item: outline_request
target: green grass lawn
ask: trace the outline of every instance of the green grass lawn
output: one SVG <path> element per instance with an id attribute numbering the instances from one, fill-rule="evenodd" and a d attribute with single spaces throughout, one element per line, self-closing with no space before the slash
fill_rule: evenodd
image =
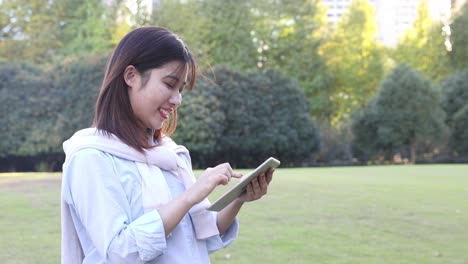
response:
<path id="1" fill-rule="evenodd" d="M 277 169 L 267 196 L 257 202 L 246 204 L 239 215 L 241 226 L 239 237 L 231 246 L 212 255 L 212 263 L 445 263 L 468 263 L 468 165 L 420 165 L 412 166 L 350 167 L 294 169 Z M 60 253 L 60 174 L 35 173 L 19 174 L 0 174 L 0 255 L 0 263 L 59 263 Z M 225 187 L 213 194 L 212 199 L 217 198 Z"/>

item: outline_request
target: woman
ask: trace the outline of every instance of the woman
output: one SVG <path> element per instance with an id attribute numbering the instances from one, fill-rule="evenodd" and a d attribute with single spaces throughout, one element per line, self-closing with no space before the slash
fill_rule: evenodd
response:
<path id="1" fill-rule="evenodd" d="M 207 197 L 218 185 L 228 183 L 232 177 L 238 178 L 243 175 L 234 172 L 227 162 L 208 169 L 196 180 L 192 173 L 190 157 L 185 147 L 176 144 L 169 138 L 175 129 L 177 121 L 177 109 L 181 103 L 181 94 L 188 81 L 188 89 L 192 91 L 196 78 L 196 64 L 191 54 L 180 39 L 166 29 L 155 27 L 144 27 L 132 31 L 122 39 L 113 52 L 108 62 L 102 86 L 97 101 L 93 127 L 79 131 L 64 143 L 66 158 L 63 168 L 62 191 L 62 263 L 209 263 L 209 254 L 228 245 L 237 237 L 238 227 L 236 216 L 244 202 L 256 200 L 265 195 L 274 170 L 263 174 L 249 184 L 247 191 L 218 213 L 207 211 L 209 204 Z"/>

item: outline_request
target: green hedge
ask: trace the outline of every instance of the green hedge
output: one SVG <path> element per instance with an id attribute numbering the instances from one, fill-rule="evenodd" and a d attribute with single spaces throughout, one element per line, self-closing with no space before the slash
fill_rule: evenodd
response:
<path id="1" fill-rule="evenodd" d="M 268 156 L 276 156 L 284 162 L 284 166 L 301 164 L 311 159 L 312 155 L 318 148 L 317 132 L 309 114 L 307 102 L 298 84 L 276 71 L 270 71 L 263 73 L 242 73 L 216 67 L 211 78 L 200 78 L 194 91 L 183 94 L 184 99 L 179 115 L 179 126 L 174 137 L 178 143 L 186 145 L 192 152 L 193 162 L 196 167 L 211 166 L 221 162 L 229 162 L 238 167 L 253 167 Z M 91 125 L 96 97 L 102 81 L 106 59 L 102 57 L 86 57 L 70 59 L 47 69 L 29 65 L 0 63 L 0 108 L 3 114 L 0 124 L 0 170 L 58 170 L 63 159 L 62 142 L 68 138 L 76 131 Z"/>
<path id="2" fill-rule="evenodd" d="M 442 107 L 446 113 L 446 124 L 450 127 L 451 131 L 449 140 L 449 144 L 454 153 L 455 156 L 468 156 L 468 137 L 467 133 L 468 129 L 468 68 L 451 76 L 441 83 L 442 97 Z"/>
<path id="3" fill-rule="evenodd" d="M 401 64 L 382 83 L 378 93 L 366 108 L 355 113 L 351 127 L 333 128 L 326 125 L 318 125 L 310 118 L 309 104 L 300 86 L 289 78 L 275 70 L 251 72 L 241 72 L 222 67 L 215 67 L 212 71 L 199 78 L 194 91 L 183 93 L 183 105 L 179 110 L 179 125 L 173 139 L 190 149 L 195 168 L 203 168 L 223 162 L 229 162 L 236 167 L 253 167 L 269 156 L 275 156 L 283 162 L 283 166 L 342 164 L 380 160 L 388 161 L 397 153 L 410 159 L 411 146 L 418 148 L 417 153 L 424 154 L 424 162 L 442 158 L 435 157 L 436 149 L 451 153 L 451 157 L 442 157 L 446 162 L 468 156 L 467 137 L 468 69 L 453 75 L 441 84 L 441 93 L 435 90 L 432 83 L 418 72 Z M 0 138 L 0 171 L 29 170 L 60 170 L 63 159 L 62 143 L 76 131 L 91 125 L 96 97 L 102 81 L 106 58 L 93 56 L 69 59 L 51 67 L 9 63 L 0 63 Z M 441 121 L 444 117 L 450 131 L 448 141 L 442 138 L 446 131 Z M 446 113 L 445 118 L 441 109 Z"/>
<path id="4" fill-rule="evenodd" d="M 200 81 L 195 91 L 184 96 L 183 105 L 180 109 L 181 121 L 174 139 L 184 144 L 190 149 L 196 161 L 203 167 L 229 161 L 233 166 L 244 167 L 254 167 L 269 156 L 274 156 L 280 159 L 285 165 L 298 165 L 311 159 L 313 153 L 318 150 L 318 133 L 309 115 L 308 103 L 298 84 L 292 81 L 277 71 L 243 73 L 220 67 L 214 70 L 214 77 L 207 80 Z"/>
<path id="5" fill-rule="evenodd" d="M 385 160 L 391 159 L 394 154 L 398 154 L 409 159 L 411 162 L 415 162 L 419 146 L 429 143 L 433 145 L 444 136 L 445 130 L 444 120 L 445 115 L 440 105 L 440 94 L 435 88 L 433 83 L 419 72 L 406 65 L 398 65 L 383 81 L 376 95 L 372 100 L 367 109 L 355 115 L 353 125 L 354 143 L 357 154 L 361 154 L 364 160 L 382 153 Z"/>

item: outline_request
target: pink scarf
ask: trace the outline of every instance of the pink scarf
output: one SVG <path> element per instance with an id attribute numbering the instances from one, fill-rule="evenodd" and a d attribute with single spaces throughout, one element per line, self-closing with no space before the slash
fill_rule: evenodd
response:
<path id="1" fill-rule="evenodd" d="M 73 154 L 82 149 L 87 148 L 93 148 L 127 160 L 134 161 L 142 178 L 142 191 L 143 205 L 145 213 L 157 209 L 162 205 L 167 203 L 173 199 L 164 176 L 160 169 L 168 171 L 182 182 L 186 190 L 194 184 L 195 178 L 192 171 L 190 158 L 188 150 L 184 146 L 178 145 L 169 138 L 164 137 L 160 145 L 156 147 L 141 153 L 124 143 L 114 135 L 107 136 L 94 128 L 87 128 L 77 132 L 68 140 L 63 144 L 66 155 L 65 165 L 69 161 Z M 194 227 L 197 239 L 204 239 L 219 234 L 216 222 L 215 214 L 205 209 L 211 205 L 207 198 L 201 202 L 192 207 L 189 211 Z"/>

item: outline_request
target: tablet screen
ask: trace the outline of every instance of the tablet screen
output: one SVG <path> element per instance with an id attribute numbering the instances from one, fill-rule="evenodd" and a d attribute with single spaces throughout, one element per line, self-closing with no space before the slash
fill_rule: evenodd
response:
<path id="1" fill-rule="evenodd" d="M 220 211 L 235 199 L 243 193 L 249 182 L 260 174 L 267 171 L 270 168 L 275 168 L 280 165 L 280 161 L 272 157 L 270 157 L 264 162 L 259 166 L 251 172 L 241 178 L 239 182 L 230 189 L 220 197 L 209 207 L 206 209 L 213 211 Z"/>

